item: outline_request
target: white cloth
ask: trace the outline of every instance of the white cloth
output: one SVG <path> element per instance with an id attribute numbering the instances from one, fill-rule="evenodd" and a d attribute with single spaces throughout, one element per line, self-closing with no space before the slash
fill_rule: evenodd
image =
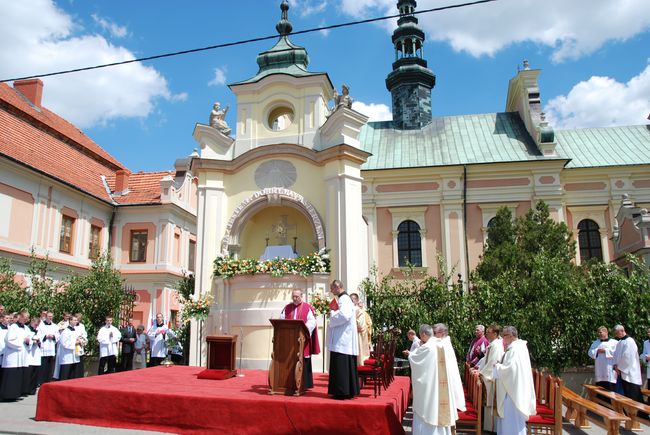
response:
<path id="1" fill-rule="evenodd" d="M 83 331 L 76 327 L 74 331 L 68 327 L 62 331 L 60 337 L 59 356 L 58 360 L 60 365 L 74 364 L 80 362 L 80 352 L 77 343 L 77 339 L 82 336 Z"/>
<path id="2" fill-rule="evenodd" d="M 39 332 L 43 338 L 41 349 L 41 354 L 43 357 L 54 356 L 56 353 L 56 345 L 60 335 L 58 325 L 51 323 L 48 326 L 45 322 L 41 322 L 38 327 Z M 53 339 L 46 339 L 47 336 L 53 336 Z"/>
<path id="3" fill-rule="evenodd" d="M 26 327 L 30 338 L 31 343 L 27 350 L 27 355 L 26 362 L 27 366 L 41 366 L 41 347 L 42 337 L 41 333 L 37 329 L 35 333 L 28 327 Z"/>
<path id="4" fill-rule="evenodd" d="M 438 339 L 431 337 L 417 348 L 414 352 L 409 354 L 409 360 L 411 368 L 413 389 L 413 414 L 418 416 L 428 425 L 438 427 L 444 426 L 449 427 L 454 426 L 458 416 L 458 410 L 466 411 L 465 399 L 456 357 L 449 338 Z M 446 391 L 441 387 L 446 384 Z M 426 433 L 439 433 L 435 431 Z"/>
<path id="5" fill-rule="evenodd" d="M 646 378 L 650 380 L 650 361 L 648 361 L 648 357 L 650 356 L 650 340 L 645 340 L 643 344 L 643 352 L 640 357 L 640 360 L 645 364 L 646 368 Z"/>
<path id="6" fill-rule="evenodd" d="M 620 371 L 622 378 L 624 381 L 638 385 L 642 385 L 640 365 L 640 360 L 638 352 L 638 348 L 635 340 L 628 336 L 618 341 L 614 355 L 614 363 Z"/>
<path id="7" fill-rule="evenodd" d="M 288 245 L 273 245 L 266 247 L 264 252 L 260 258 L 261 261 L 271 260 L 275 258 L 285 258 L 292 259 L 297 257 L 296 253 L 293 250 L 292 246 Z"/>
<path id="8" fill-rule="evenodd" d="M 161 326 L 154 324 L 149 330 L 147 334 L 149 338 L 150 342 L 151 352 L 151 357 L 158 358 L 165 358 L 167 354 L 166 335 L 169 330 L 169 328 L 164 324 Z"/>
<path id="9" fill-rule="evenodd" d="M 413 413 L 412 430 L 412 435 L 452 435 L 451 426 L 436 426 L 429 424 L 418 415 L 418 414 Z"/>
<path id="10" fill-rule="evenodd" d="M 4 368 L 18 368 L 27 366 L 27 358 L 28 348 L 31 344 L 31 340 L 26 344 L 24 339 L 28 338 L 28 331 L 17 323 L 15 323 L 9 326 L 5 340 L 5 347 L 2 366 Z"/>
<path id="11" fill-rule="evenodd" d="M 348 355 L 358 355 L 358 338 L 354 308 L 351 298 L 345 293 L 338 298 L 338 303 L 339 309 L 330 312 L 330 319 L 328 327 L 328 347 L 330 351 Z"/>
<path id="12" fill-rule="evenodd" d="M 97 336 L 97 340 L 99 344 L 100 357 L 117 356 L 118 352 L 118 344 L 121 338 L 121 333 L 116 327 L 112 326 L 104 326 L 99 329 Z"/>
<path id="13" fill-rule="evenodd" d="M 0 328 L 0 367 L 3 367 L 3 360 L 5 345 L 5 339 L 7 335 L 8 331 L 8 329 L 6 329 Z"/>
<path id="14" fill-rule="evenodd" d="M 419 347 L 421 343 L 420 339 L 416 336 L 413 338 L 411 346 L 408 353 L 413 352 Z"/>
<path id="15" fill-rule="evenodd" d="M 503 407 L 504 418 L 497 418 L 495 422 L 497 435 L 527 435 L 526 420 L 524 416 L 517 408 L 509 396 L 506 396 L 504 400 Z"/>
<path id="16" fill-rule="evenodd" d="M 527 342 L 520 339 L 515 339 L 508 347 L 501 363 L 494 364 L 493 377 L 496 381 L 497 394 L 496 395 L 498 416 L 504 419 L 506 418 L 504 405 L 506 397 L 509 397 L 512 403 L 518 412 L 522 414 L 523 428 L 525 432 L 525 422 L 529 416 L 536 414 L 536 401 L 529 353 L 527 347 Z M 512 427 L 513 432 L 508 431 L 502 433 L 519 433 L 521 427 Z M 508 426 L 514 423 L 509 420 L 507 423 Z"/>
<path id="17" fill-rule="evenodd" d="M 613 339 L 603 342 L 599 339 L 596 339 L 591 345 L 588 351 L 588 355 L 595 360 L 595 382 L 605 382 L 616 383 L 616 374 L 613 369 L 614 361 L 614 353 L 616 349 L 618 341 Z M 605 353 L 598 353 L 598 349 L 603 349 Z"/>

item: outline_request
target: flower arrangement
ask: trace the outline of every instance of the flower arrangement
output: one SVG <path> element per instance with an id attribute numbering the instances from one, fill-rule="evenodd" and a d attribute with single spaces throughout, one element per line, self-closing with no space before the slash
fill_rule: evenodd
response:
<path id="1" fill-rule="evenodd" d="M 318 294 L 315 294 L 312 299 L 311 304 L 315 311 L 317 315 L 323 315 L 328 316 L 331 310 L 330 306 L 330 302 L 324 297 Z"/>
<path id="2" fill-rule="evenodd" d="M 198 320 L 205 320 L 208 316 L 210 312 L 210 308 L 214 299 L 213 295 L 208 294 L 206 295 L 197 297 L 196 299 L 191 298 L 183 301 L 182 318 L 186 321 L 192 318 Z"/>
<path id="3" fill-rule="evenodd" d="M 293 259 L 281 258 L 275 258 L 270 260 L 259 261 L 254 259 L 235 259 L 231 257 L 217 257 L 214 261 L 214 277 L 229 278 L 238 275 L 269 274 L 274 277 L 281 277 L 285 275 L 295 275 L 308 276 L 315 273 L 330 273 L 330 266 L 329 251 L 326 247 L 317 252 Z"/>

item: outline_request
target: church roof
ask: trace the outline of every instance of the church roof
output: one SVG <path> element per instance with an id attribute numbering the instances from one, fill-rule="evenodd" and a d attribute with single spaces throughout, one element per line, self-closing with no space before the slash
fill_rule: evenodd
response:
<path id="1" fill-rule="evenodd" d="M 431 123 L 421 129 L 411 130 L 398 130 L 393 127 L 393 121 L 369 122 L 362 130 L 359 137 L 363 150 L 373 154 L 361 169 L 366 170 L 487 163 L 544 160 L 517 113 L 492 113 L 487 114 L 450 116 L 433 118 Z"/>
<path id="2" fill-rule="evenodd" d="M 469 164 L 496 163 L 548 160 L 569 160 L 566 168 L 577 168 L 650 164 L 650 126 L 633 126 L 563 130 L 555 130 L 557 157 L 544 157 L 539 150 L 516 112 L 436 117 L 425 128 L 413 130 L 402 130 L 394 128 L 394 121 L 370 122 L 362 128 L 359 139 L 363 150 L 373 154 L 361 169 L 372 170 Z"/>

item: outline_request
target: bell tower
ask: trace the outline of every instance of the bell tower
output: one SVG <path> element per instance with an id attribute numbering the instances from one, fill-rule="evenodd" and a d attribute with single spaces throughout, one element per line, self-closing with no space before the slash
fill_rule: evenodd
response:
<path id="1" fill-rule="evenodd" d="M 418 20 L 413 14 L 417 5 L 416 0 L 399 0 L 397 6 L 401 15 L 398 21 L 398 26 L 393 33 L 392 40 L 395 50 L 395 61 L 392 65 L 393 71 L 389 73 L 386 79 L 386 85 L 392 96 L 393 119 L 396 128 L 405 130 L 422 128 L 430 123 L 432 117 L 431 112 L 431 90 L 435 85 L 435 75 L 427 66 L 427 62 L 424 58 L 423 46 L 426 35 L 418 25 Z"/>

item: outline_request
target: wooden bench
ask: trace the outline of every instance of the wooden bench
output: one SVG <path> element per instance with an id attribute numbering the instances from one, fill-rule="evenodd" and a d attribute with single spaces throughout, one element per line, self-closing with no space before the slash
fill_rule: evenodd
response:
<path id="1" fill-rule="evenodd" d="M 641 389 L 641 393 L 646 397 L 649 397 L 650 399 L 650 389 Z"/>
<path id="2" fill-rule="evenodd" d="M 619 428 L 621 423 L 631 422 L 631 418 L 582 397 L 568 388 L 562 388 L 562 399 L 567 408 L 565 418 L 570 421 L 573 420 L 575 426 L 581 429 L 587 429 L 591 427 L 586 420 L 589 419 L 593 423 L 606 429 L 608 435 L 615 435 L 619 434 Z M 591 416 L 586 412 L 589 411 L 601 417 L 603 422 Z"/>
<path id="3" fill-rule="evenodd" d="M 590 400 L 611 408 L 618 413 L 623 413 L 632 419 L 626 423 L 625 428 L 632 431 L 643 431 L 641 427 L 640 422 L 650 426 L 650 421 L 640 417 L 639 413 L 650 414 L 650 406 L 644 404 L 633 400 L 627 397 L 605 389 L 596 385 L 582 384 L 586 390 Z M 609 399 L 609 401 L 602 399 L 604 398 Z"/>

